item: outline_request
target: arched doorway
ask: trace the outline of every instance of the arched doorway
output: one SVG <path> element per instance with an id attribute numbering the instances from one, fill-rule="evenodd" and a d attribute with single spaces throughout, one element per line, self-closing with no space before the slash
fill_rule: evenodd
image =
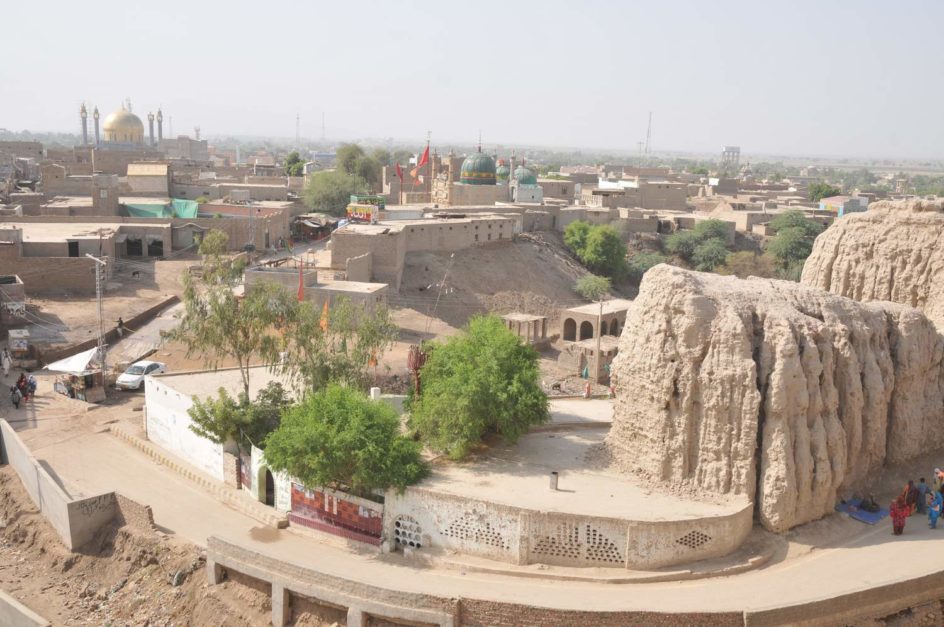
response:
<path id="1" fill-rule="evenodd" d="M 592 323 L 588 321 L 583 321 L 580 326 L 580 332 L 579 339 L 582 340 L 591 338 L 594 336 Z"/>
<path id="2" fill-rule="evenodd" d="M 613 319 L 610 324 L 610 332 L 609 330 L 610 335 L 617 336 L 618 334 L 618 321 L 617 319 Z"/>
<path id="3" fill-rule="evenodd" d="M 257 500 L 267 505 L 275 506 L 275 491 L 274 478 L 269 469 L 265 466 L 260 466 L 257 473 L 255 490 Z"/>
<path id="4" fill-rule="evenodd" d="M 563 327 L 563 340 L 568 341 L 576 341 L 576 321 L 573 319 L 567 318 L 569 319 L 565 319 Z"/>

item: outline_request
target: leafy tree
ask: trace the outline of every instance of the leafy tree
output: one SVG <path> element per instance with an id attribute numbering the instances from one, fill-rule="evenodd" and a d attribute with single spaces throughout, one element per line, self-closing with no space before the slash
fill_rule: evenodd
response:
<path id="1" fill-rule="evenodd" d="M 775 232 L 794 227 L 799 228 L 807 235 L 815 238 L 824 230 L 824 226 L 820 223 L 807 217 L 804 213 L 798 210 L 791 210 L 780 214 L 773 218 L 769 224 Z"/>
<path id="2" fill-rule="evenodd" d="M 701 248 L 700 258 L 705 267 L 724 264 L 724 257 L 720 252 L 720 248 L 725 248 L 725 256 L 727 252 L 728 227 L 723 221 L 715 219 L 699 221 L 691 231 L 679 231 L 671 235 L 666 239 L 665 246 L 669 253 L 679 257 L 689 263 L 700 265 L 694 258 Z M 706 244 L 715 240 L 710 246 Z M 707 262 L 710 256 L 711 261 Z"/>
<path id="3" fill-rule="evenodd" d="M 211 229 L 205 233 L 198 246 L 198 251 L 203 259 L 202 267 L 203 279 L 207 284 L 226 283 L 231 283 L 241 277 L 247 261 L 243 257 L 235 258 L 228 255 L 229 245 L 229 236 L 224 232 L 218 229 Z"/>
<path id="4" fill-rule="evenodd" d="M 761 255 L 750 251 L 740 251 L 728 255 L 724 265 L 716 270 L 719 274 L 734 275 L 740 278 L 745 278 L 749 276 L 754 276 L 766 278 L 772 278 L 778 275 L 775 258 L 768 254 Z"/>
<path id="5" fill-rule="evenodd" d="M 349 175 L 354 175 L 357 162 L 367 156 L 359 145 L 347 143 L 342 145 L 336 149 L 336 163 L 337 169 Z"/>
<path id="6" fill-rule="evenodd" d="M 371 158 L 381 166 L 387 166 L 391 165 L 391 153 L 387 150 L 383 148 L 375 148 L 371 154 Z"/>
<path id="7" fill-rule="evenodd" d="M 574 288 L 576 292 L 586 299 L 594 301 L 600 300 L 607 295 L 611 288 L 611 282 L 609 278 L 593 275 L 589 275 L 580 278 L 576 283 Z"/>
<path id="8" fill-rule="evenodd" d="M 766 249 L 777 261 L 781 267 L 785 269 L 797 264 L 801 265 L 811 253 L 814 239 L 802 227 L 789 227 L 778 231 L 774 237 L 768 244 Z"/>
<path id="9" fill-rule="evenodd" d="M 678 231 L 668 236 L 665 243 L 665 249 L 671 254 L 681 258 L 687 261 L 691 260 L 695 250 L 701 241 L 699 237 L 693 231 L 687 230 L 685 231 Z"/>
<path id="10" fill-rule="evenodd" d="M 222 360 L 229 358 L 235 360 L 240 371 L 244 392 L 248 398 L 250 379 L 250 361 L 254 358 L 271 363 L 276 362 L 282 343 L 273 331 L 276 324 L 283 323 L 294 314 L 294 301 L 280 285 L 264 282 L 247 291 L 243 297 L 237 297 L 229 286 L 222 284 L 209 285 L 201 292 L 193 278 L 185 275 L 184 310 L 177 327 L 164 336 L 183 342 L 187 348 L 187 356 L 202 355 L 205 367 L 216 369 Z"/>
<path id="11" fill-rule="evenodd" d="M 293 151 L 287 155 L 283 166 L 286 173 L 286 175 L 296 177 L 304 175 L 304 162 L 297 151 Z"/>
<path id="12" fill-rule="evenodd" d="M 201 195 L 195 199 L 195 203 L 201 204 L 205 204 L 209 202 L 209 198 L 207 196 Z"/>
<path id="13" fill-rule="evenodd" d="M 697 167 L 690 170 L 690 173 L 695 175 L 708 176 L 709 172 L 708 168 L 704 167 Z"/>
<path id="14" fill-rule="evenodd" d="M 626 259 L 627 249 L 616 230 L 608 225 L 599 225 L 592 228 L 587 237 L 581 260 L 591 271 L 618 279 L 624 276 L 626 272 Z"/>
<path id="15" fill-rule="evenodd" d="M 657 252 L 640 252 L 630 256 L 627 261 L 627 273 L 630 280 L 637 285 L 640 283 L 645 272 L 652 267 L 667 261 L 667 257 Z"/>
<path id="16" fill-rule="evenodd" d="M 808 191 L 810 200 L 814 202 L 818 202 L 824 198 L 840 195 L 841 191 L 840 189 L 825 182 L 816 182 L 809 186 Z"/>
<path id="17" fill-rule="evenodd" d="M 310 488 L 331 486 L 348 490 L 357 495 L 368 496 L 374 491 L 394 487 L 401 491 L 422 478 L 428 470 L 422 459 L 420 445 L 400 434 L 400 419 L 392 408 L 381 402 L 371 401 L 364 393 L 336 384 L 331 384 L 325 389 L 307 396 L 301 403 L 286 410 L 283 415 L 281 424 L 266 440 L 266 460 L 270 468 L 290 474 Z"/>
<path id="18" fill-rule="evenodd" d="M 194 395 L 192 407 L 187 411 L 194 423 L 189 428 L 196 434 L 218 444 L 223 444 L 230 440 L 234 440 L 239 451 L 247 450 L 252 445 L 262 447 L 267 436 L 278 427 L 281 411 L 291 404 L 283 388 L 278 382 L 270 382 L 258 395 L 252 403 L 243 391 L 238 396 L 238 400 L 234 400 L 223 388 L 219 388 L 217 397 L 202 400 Z"/>
<path id="19" fill-rule="evenodd" d="M 339 170 L 314 173 L 311 177 L 309 183 L 304 193 L 305 202 L 308 207 L 334 215 L 344 215 L 346 208 L 350 201 L 350 196 L 356 192 L 356 184 L 353 177 Z"/>
<path id="20" fill-rule="evenodd" d="M 565 244 L 585 266 L 593 272 L 617 278 L 621 278 L 626 273 L 626 247 L 616 230 L 608 225 L 591 226 L 588 222 L 576 221 L 567 225 L 564 234 L 564 240 Z"/>
<path id="21" fill-rule="evenodd" d="M 286 357 L 277 368 L 296 380 L 307 389 L 314 390 L 322 389 L 330 382 L 341 382 L 354 387 L 366 388 L 371 380 L 370 367 L 376 364 L 396 339 L 398 330 L 390 317 L 389 310 L 381 304 L 367 310 L 358 306 L 346 297 L 340 297 L 331 304 L 325 317 L 323 308 L 317 308 L 309 301 L 299 303 L 293 316 L 284 327 Z"/>
<path id="22" fill-rule="evenodd" d="M 580 258 L 586 244 L 586 241 L 591 229 L 591 225 L 587 222 L 583 221 L 573 221 L 565 227 L 563 238 L 565 245 Z"/>
<path id="23" fill-rule="evenodd" d="M 723 240 L 716 238 L 710 238 L 697 245 L 692 256 L 692 260 L 697 270 L 707 272 L 713 271 L 724 264 L 728 255 L 728 250 Z"/>
<path id="24" fill-rule="evenodd" d="M 462 334 L 449 338 L 443 343 L 428 344 L 428 358 L 421 372 L 422 387 L 420 395 L 412 400 L 410 423 L 430 448 L 445 453 L 455 460 L 463 458 L 488 435 L 498 435 L 513 443 L 533 425 L 545 422 L 549 419 L 547 398 L 539 383 L 538 353 L 530 346 L 524 345 L 514 333 L 507 329 L 501 319 L 491 315 L 473 317 Z"/>

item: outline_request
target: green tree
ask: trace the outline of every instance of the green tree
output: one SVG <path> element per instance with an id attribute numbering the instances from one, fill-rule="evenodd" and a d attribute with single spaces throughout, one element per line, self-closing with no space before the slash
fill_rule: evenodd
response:
<path id="1" fill-rule="evenodd" d="M 307 396 L 301 403 L 286 410 L 280 425 L 266 440 L 266 461 L 270 468 L 296 477 L 308 488 L 337 487 L 361 496 L 368 496 L 374 491 L 394 487 L 401 491 L 422 478 L 428 470 L 422 459 L 420 445 L 400 434 L 400 419 L 392 408 L 381 402 L 371 401 L 364 393 L 336 384 L 331 384 L 325 389 Z"/>
<path id="2" fill-rule="evenodd" d="M 346 208 L 350 201 L 350 196 L 356 192 L 355 181 L 353 177 L 339 170 L 314 173 L 310 178 L 309 184 L 304 193 L 305 202 L 308 207 L 334 215 L 344 215 Z"/>
<path id="3" fill-rule="evenodd" d="M 841 191 L 840 189 L 825 182 L 816 182 L 809 186 L 808 191 L 810 200 L 814 202 L 818 202 L 824 198 L 840 195 Z"/>
<path id="4" fill-rule="evenodd" d="M 616 230 L 608 225 L 599 225 L 592 228 L 587 236 L 581 259 L 585 266 L 593 272 L 618 279 L 626 275 L 626 259 L 627 249 Z"/>
<path id="5" fill-rule="evenodd" d="M 280 339 L 274 332 L 274 326 L 285 322 L 295 315 L 295 302 L 279 284 L 262 283 L 247 291 L 243 297 L 237 297 L 229 286 L 222 284 L 208 285 L 202 291 L 192 278 L 185 276 L 184 309 L 177 327 L 164 336 L 185 343 L 188 357 L 201 355 L 206 368 L 216 369 L 225 358 L 235 360 L 240 371 L 244 392 L 248 398 L 250 381 L 250 362 L 254 358 L 265 363 L 276 363 L 282 344 Z"/>
<path id="6" fill-rule="evenodd" d="M 320 390 L 330 382 L 342 382 L 352 387 L 366 388 L 371 380 L 370 368 L 377 363 L 397 338 L 398 329 L 391 319 L 388 308 L 380 304 L 368 309 L 357 306 L 348 297 L 339 297 L 330 306 L 326 317 L 322 308 L 317 308 L 309 301 L 299 303 L 292 318 L 284 327 L 286 358 L 280 362 L 279 369 L 309 390 Z"/>
<path id="7" fill-rule="evenodd" d="M 209 198 L 207 196 L 201 195 L 195 199 L 195 203 L 201 204 L 205 204 L 209 202 Z"/>
<path id="8" fill-rule="evenodd" d="M 699 221 L 691 231 L 678 231 L 667 238 L 665 244 L 666 249 L 669 253 L 678 257 L 689 263 L 700 265 L 695 259 L 696 252 L 701 248 L 701 258 L 704 263 L 710 255 L 711 263 L 715 263 L 720 256 L 720 248 L 724 247 L 727 253 L 728 226 L 723 221 L 715 219 Z M 710 246 L 706 246 L 711 240 L 717 240 Z M 721 258 L 717 265 L 723 264 L 725 259 Z"/>
<path id="9" fill-rule="evenodd" d="M 422 383 L 421 394 L 412 400 L 410 424 L 431 449 L 445 453 L 454 459 L 462 459 L 488 435 L 497 435 L 513 443 L 532 426 L 549 420 L 548 402 L 539 382 L 538 353 L 530 346 L 524 345 L 518 336 L 507 329 L 501 319 L 491 315 L 473 317 L 462 334 L 449 338 L 443 343 L 428 344 L 428 358 L 420 374 Z"/>
<path id="10" fill-rule="evenodd" d="M 278 382 L 270 382 L 258 395 L 255 401 L 250 401 L 243 391 L 235 401 L 223 388 L 219 388 L 217 397 L 202 400 L 194 395 L 192 407 L 187 411 L 194 423 L 189 428 L 196 434 L 218 444 L 224 444 L 230 440 L 234 441 L 239 451 L 248 450 L 251 445 L 263 447 L 266 436 L 279 426 L 281 411 L 291 404 L 283 388 Z"/>
<path id="11" fill-rule="evenodd" d="M 725 222 L 717 219 L 706 219 L 698 222 L 692 230 L 699 239 L 699 244 L 714 238 L 727 241 L 729 232 L 729 228 Z"/>
<path id="12" fill-rule="evenodd" d="M 639 252 L 630 256 L 627 261 L 627 276 L 634 284 L 639 285 L 645 272 L 653 266 L 667 262 L 667 257 L 660 253 L 652 251 Z"/>
<path id="13" fill-rule="evenodd" d="M 701 243 L 701 239 L 693 231 L 687 230 L 685 231 L 678 231 L 668 236 L 665 243 L 665 249 L 671 254 L 681 258 L 686 261 L 691 261 L 697 246 Z"/>
<path id="14" fill-rule="evenodd" d="M 590 223 L 583 221 L 573 221 L 565 227 L 563 238 L 565 245 L 579 258 L 582 256 L 591 227 Z"/>
<path id="15" fill-rule="evenodd" d="M 820 223 L 807 217 L 804 213 L 798 210 L 791 210 L 780 214 L 773 218 L 769 223 L 771 228 L 776 232 L 790 228 L 800 228 L 807 235 L 815 239 L 824 229 L 824 226 Z"/>
<path id="16" fill-rule="evenodd" d="M 586 299 L 594 301 L 600 300 L 609 293 L 611 286 L 611 282 L 609 278 L 593 275 L 589 275 L 580 278 L 576 283 L 574 288 L 576 292 Z"/>
<path id="17" fill-rule="evenodd" d="M 304 162 L 297 151 L 294 151 L 288 154 L 283 165 L 286 175 L 295 177 L 302 176 L 304 172 Z"/>
<path id="18" fill-rule="evenodd" d="M 778 231 L 774 237 L 768 244 L 766 249 L 768 253 L 772 255 L 783 269 L 787 269 L 797 264 L 801 265 L 811 253 L 814 239 L 800 227 L 790 227 Z"/>
<path id="19" fill-rule="evenodd" d="M 371 158 L 381 166 L 387 166 L 391 165 L 391 153 L 387 150 L 383 148 L 375 148 L 371 154 Z"/>
<path id="20" fill-rule="evenodd" d="M 342 144 L 336 151 L 336 165 L 337 169 L 349 175 L 353 175 L 356 170 L 356 165 L 359 160 L 363 159 L 366 155 L 363 149 L 359 145 L 350 143 Z"/>
<path id="21" fill-rule="evenodd" d="M 711 238 L 697 245 L 693 253 L 692 260 L 697 270 L 707 272 L 713 271 L 724 264 L 728 255 L 728 250 L 724 243 L 724 241 L 718 238 Z"/>

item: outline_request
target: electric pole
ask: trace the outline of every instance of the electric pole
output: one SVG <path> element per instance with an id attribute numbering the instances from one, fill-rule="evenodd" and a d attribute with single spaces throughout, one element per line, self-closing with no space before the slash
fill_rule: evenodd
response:
<path id="1" fill-rule="evenodd" d="M 95 270 L 96 276 L 96 292 L 99 321 L 98 353 L 102 374 L 103 395 L 107 397 L 107 360 L 105 324 L 104 319 L 103 296 L 104 268 L 108 262 L 104 259 L 99 258 L 87 253 L 86 256 L 96 262 Z"/>

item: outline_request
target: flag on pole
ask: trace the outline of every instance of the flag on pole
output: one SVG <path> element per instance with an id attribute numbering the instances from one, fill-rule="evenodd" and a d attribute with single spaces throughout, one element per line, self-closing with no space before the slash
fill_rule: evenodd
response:
<path id="1" fill-rule="evenodd" d="M 297 294 L 297 298 L 298 302 L 303 302 L 305 299 L 304 285 L 303 274 L 303 264 L 299 262 L 299 273 Z"/>
<path id="2" fill-rule="evenodd" d="M 328 302 L 327 299 L 324 303 L 323 309 L 320 321 L 320 327 L 323 332 L 327 332 L 328 328 L 329 316 L 329 311 Z"/>
<path id="3" fill-rule="evenodd" d="M 422 154 L 420 159 L 417 164 L 416 167 L 411 170 L 411 176 L 417 180 L 419 171 L 422 167 L 428 163 L 429 159 L 429 143 Z"/>
<path id="4" fill-rule="evenodd" d="M 400 182 L 402 186 L 403 180 L 403 172 L 399 162 L 396 162 L 396 174 L 400 181 Z"/>

